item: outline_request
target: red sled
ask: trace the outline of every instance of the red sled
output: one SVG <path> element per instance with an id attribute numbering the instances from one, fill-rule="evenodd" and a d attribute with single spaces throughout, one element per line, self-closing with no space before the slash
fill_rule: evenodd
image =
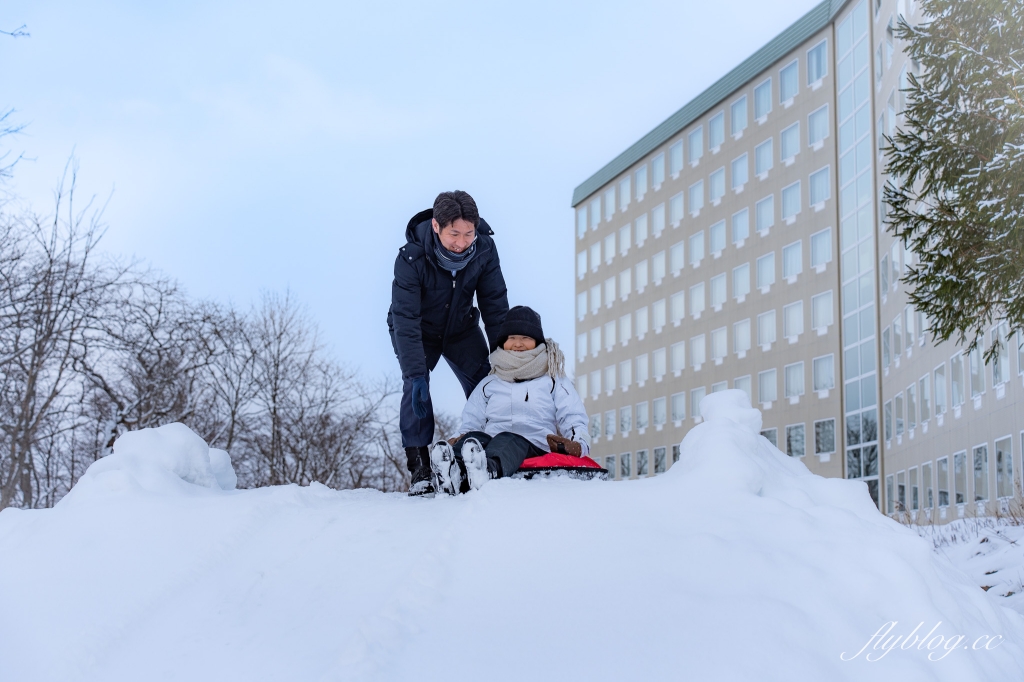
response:
<path id="1" fill-rule="evenodd" d="M 545 478 L 561 476 L 586 480 L 597 478 L 604 480 L 608 479 L 608 471 L 600 466 L 596 461 L 586 456 L 577 457 L 558 453 L 549 453 L 544 455 L 525 459 L 519 469 L 512 477 L 529 480 L 533 478 Z"/>

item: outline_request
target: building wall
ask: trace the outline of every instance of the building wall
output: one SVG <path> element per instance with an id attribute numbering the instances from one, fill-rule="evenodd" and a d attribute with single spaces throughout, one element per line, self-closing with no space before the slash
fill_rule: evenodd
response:
<path id="1" fill-rule="evenodd" d="M 927 331 L 927 322 L 911 308 L 905 286 L 899 280 L 914 260 L 898 241 L 885 232 L 880 233 L 878 255 L 881 344 L 882 431 L 885 477 L 885 508 L 889 514 L 904 510 L 920 522 L 942 522 L 965 516 L 996 513 L 1021 486 L 1021 452 L 1024 447 L 1024 358 L 1016 338 L 1007 338 L 1003 360 L 985 367 L 980 355 L 992 345 L 999 329 L 989 329 L 982 348 L 971 356 L 962 355 L 963 347 L 952 342 L 938 343 Z M 916 69 L 889 28 L 895 26 L 900 14 L 912 23 L 921 19 L 917 3 L 883 0 L 872 5 L 874 118 L 876 130 L 890 134 L 902 124 L 903 99 L 899 89 L 905 86 L 907 75 Z M 881 211 L 881 190 L 885 181 L 881 136 L 876 133 L 878 206 Z"/>
<path id="2" fill-rule="evenodd" d="M 595 455 L 623 476 L 623 454 L 628 454 L 629 476 L 636 476 L 646 451 L 647 475 L 656 474 L 655 448 L 666 448 L 666 466 L 672 465 L 672 448 L 699 420 L 699 395 L 748 379 L 752 401 L 763 409 L 765 430 L 774 429 L 782 450 L 799 448 L 799 442 L 787 443 L 787 426 L 795 442 L 802 424 L 806 465 L 818 474 L 842 476 L 838 431 L 821 440 L 816 454 L 815 421 L 840 418 L 839 363 L 839 308 L 832 30 L 829 26 L 800 45 L 577 207 L 577 383 L 591 416 Z M 824 44 L 824 74 L 813 85 L 808 82 L 808 50 Z M 832 379 L 819 391 L 814 391 L 814 359 L 832 357 Z M 780 70 L 796 63 L 796 95 L 781 102 Z M 755 88 L 770 79 L 771 110 L 759 119 L 755 115 Z M 775 311 L 775 340 L 758 344 L 758 316 Z M 783 189 L 799 183 L 798 211 L 789 221 L 783 217 Z M 811 206 L 810 175 L 821 170 L 827 175 L 825 199 Z M 768 140 L 772 143 L 771 168 L 759 176 L 755 172 L 756 148 Z M 758 288 L 758 259 L 774 253 L 773 283 Z M 809 138 L 809 116 L 815 112 L 826 122 L 827 134 L 813 146 Z M 784 278 L 784 249 L 799 244 L 798 273 Z M 803 305 L 798 317 L 802 329 L 784 337 L 786 307 Z M 782 132 L 797 124 L 795 155 L 782 159 Z M 775 399 L 759 394 L 759 373 L 775 370 Z M 803 362 L 803 377 L 786 396 L 786 367 Z M 757 204 L 771 197 L 771 224 L 758 231 Z M 737 324 L 749 321 L 750 348 L 737 353 Z M 712 285 L 724 275 L 726 298 L 718 310 L 712 305 Z M 711 199 L 712 175 L 724 174 L 725 194 L 717 202 Z M 749 267 L 749 292 L 735 286 L 734 270 Z M 712 336 L 724 335 L 727 353 L 717 360 L 712 355 Z M 828 231 L 827 247 L 815 240 L 819 266 L 812 266 L 811 236 Z M 712 147 L 711 127 L 718 116 L 725 131 L 721 143 Z M 740 223 L 747 211 L 747 235 L 735 241 L 732 221 Z M 813 297 L 824 296 L 818 303 L 822 329 L 812 329 Z M 691 198 L 691 187 L 702 182 L 703 206 L 698 210 Z M 648 428 L 638 429 L 638 405 L 647 404 Z M 704 310 L 698 313 L 692 288 L 704 286 Z M 712 251 L 712 228 L 719 234 L 724 220 L 723 248 Z M 683 344 L 684 366 L 673 365 L 674 345 Z M 656 401 L 664 401 L 665 424 L 655 424 Z M 696 163 L 690 163 L 691 146 L 698 138 L 703 149 Z M 673 318 L 673 299 L 682 294 L 682 320 Z M 732 164 L 746 154 L 747 182 Z M 673 168 L 672 155 L 682 143 L 683 167 Z M 745 111 L 746 125 L 733 130 L 734 113 Z M 664 356 L 664 376 L 655 376 L 655 355 Z M 655 168 L 664 164 L 664 181 L 656 183 Z M 695 247 L 703 234 L 703 257 L 698 259 Z M 704 359 L 694 352 L 703 336 Z M 672 209 L 682 196 L 682 216 Z M 648 379 L 640 383 L 646 363 Z M 641 334 L 645 314 L 648 330 Z"/>
<path id="3" fill-rule="evenodd" d="M 830 22 L 577 204 L 576 381 L 590 414 L 594 456 L 619 478 L 654 475 L 670 467 L 685 432 L 700 422 L 699 397 L 720 388 L 745 388 L 763 413 L 765 434 L 818 474 L 864 480 L 874 501 L 889 514 L 908 512 L 915 520 L 940 522 L 1004 509 L 1024 482 L 1024 352 L 1016 338 L 1005 339 L 1006 350 L 995 365 L 984 366 L 979 355 L 1005 332 L 993 328 L 973 358 L 952 342 L 938 343 L 925 331 L 928 323 L 912 310 L 900 278 L 913 261 L 885 229 L 881 196 L 884 183 L 883 133 L 893 134 L 904 103 L 899 90 L 913 68 L 888 27 L 900 16 L 920 21 L 918 5 L 904 0 L 861 0 L 820 6 L 791 29 L 823 10 Z M 784 320 L 787 308 L 802 302 L 802 332 L 786 339 Z M 774 253 L 774 281 L 763 289 L 758 286 L 758 259 Z M 758 318 L 773 311 L 776 317 L 774 341 L 759 344 Z M 800 243 L 799 273 L 788 279 L 783 272 L 786 249 Z M 783 103 L 783 70 L 797 63 L 796 95 Z M 758 147 L 772 139 L 771 169 L 759 175 L 755 166 Z M 758 88 L 770 78 L 770 110 L 763 117 L 755 110 Z M 815 386 L 815 363 L 831 357 L 833 381 Z M 759 388 L 759 376 L 774 369 L 776 396 L 770 400 Z M 827 171 L 827 198 L 816 204 L 810 195 L 813 175 L 819 183 Z M 783 204 L 799 181 L 799 211 L 787 221 Z M 758 206 L 770 196 L 774 202 L 770 224 L 758 229 Z M 800 124 L 796 154 L 784 154 L 782 147 L 794 124 Z M 803 362 L 803 379 L 787 393 L 786 372 Z M 718 202 L 711 201 L 710 184 L 721 171 L 726 189 Z M 749 265 L 749 291 L 737 290 L 734 271 Z M 711 288 L 725 275 L 725 301 L 713 307 Z M 749 231 L 735 240 L 732 220 L 748 213 Z M 823 329 L 814 329 L 812 309 L 832 292 L 830 305 L 819 309 Z M 726 352 L 716 360 L 711 337 L 725 334 Z M 736 347 L 744 321 L 749 321 L 750 348 Z M 715 145 L 709 132 L 720 115 L 725 134 Z M 747 182 L 733 166 L 746 153 Z M 734 116 L 745 109 L 747 125 L 733 129 Z M 724 221 L 724 247 L 710 243 Z M 690 190 L 703 182 L 699 211 Z M 703 285 L 704 308 L 698 312 L 694 293 Z M 815 132 L 827 120 L 827 134 L 810 137 L 813 115 Z M 699 139 L 703 153 L 691 164 L 691 149 Z M 812 62 L 825 71 L 820 79 L 811 77 Z M 681 149 L 682 165 L 672 164 L 676 149 Z M 703 256 L 694 249 L 703 234 Z M 641 426 L 641 405 L 647 412 L 646 426 Z M 825 55 L 811 51 L 824 43 Z"/>

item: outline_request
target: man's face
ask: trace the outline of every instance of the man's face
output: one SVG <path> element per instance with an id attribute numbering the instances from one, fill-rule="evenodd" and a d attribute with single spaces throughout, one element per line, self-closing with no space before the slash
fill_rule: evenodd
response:
<path id="1" fill-rule="evenodd" d="M 470 247 L 476 238 L 476 227 L 470 222 L 459 217 L 449 225 L 442 228 L 436 220 L 432 219 L 433 230 L 438 234 L 440 242 L 445 249 L 454 253 L 461 253 Z"/>

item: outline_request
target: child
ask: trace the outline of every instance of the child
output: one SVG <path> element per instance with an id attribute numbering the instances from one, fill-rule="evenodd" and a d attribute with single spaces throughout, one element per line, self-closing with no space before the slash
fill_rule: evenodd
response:
<path id="1" fill-rule="evenodd" d="M 509 310 L 498 337 L 499 348 L 489 355 L 491 372 L 470 395 L 462 416 L 462 435 L 447 442 L 441 441 L 431 446 L 430 459 L 435 489 L 452 495 L 481 487 L 489 479 L 512 475 L 518 470 L 524 459 L 543 455 L 550 451 L 581 456 L 589 454 L 588 419 L 581 399 L 564 370 L 564 356 L 553 341 L 544 337 L 539 314 L 526 306 L 517 306 Z"/>

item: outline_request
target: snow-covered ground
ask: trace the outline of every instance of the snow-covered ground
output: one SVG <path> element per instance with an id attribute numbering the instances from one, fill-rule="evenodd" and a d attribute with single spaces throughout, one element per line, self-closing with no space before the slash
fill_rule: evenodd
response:
<path id="1" fill-rule="evenodd" d="M 463 497 L 424 499 L 367 491 L 336 492 L 320 485 L 235 491 L 223 456 L 175 425 L 124 437 L 53 510 L 0 512 L 0 679 L 7 680 L 642 680 L 1004 680 L 1024 678 L 1024 619 L 933 550 L 932 543 L 876 511 L 862 483 L 816 477 L 759 436 L 760 417 L 739 390 L 708 395 L 701 407 L 706 420 L 685 438 L 680 462 L 663 476 L 637 481 L 499 480 Z"/>

